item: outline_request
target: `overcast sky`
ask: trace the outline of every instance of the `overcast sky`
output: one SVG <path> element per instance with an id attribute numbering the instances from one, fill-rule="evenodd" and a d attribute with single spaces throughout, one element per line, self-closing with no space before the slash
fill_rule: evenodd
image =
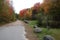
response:
<path id="1" fill-rule="evenodd" d="M 16 13 L 20 13 L 18 12 L 23 9 L 32 7 L 35 3 L 39 2 L 42 3 L 44 1 L 42 0 L 13 0 L 13 6 Z"/>

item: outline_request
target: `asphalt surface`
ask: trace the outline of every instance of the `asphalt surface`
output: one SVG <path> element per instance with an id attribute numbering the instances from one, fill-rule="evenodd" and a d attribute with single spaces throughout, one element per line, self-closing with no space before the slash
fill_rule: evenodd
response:
<path id="1" fill-rule="evenodd" d="M 26 32 L 25 33 L 25 29 L 22 22 L 21 24 L 21 21 L 17 20 L 16 22 L 10 23 L 2 26 L 2 28 L 0 25 L 0 40 L 27 40 L 25 36 Z"/>

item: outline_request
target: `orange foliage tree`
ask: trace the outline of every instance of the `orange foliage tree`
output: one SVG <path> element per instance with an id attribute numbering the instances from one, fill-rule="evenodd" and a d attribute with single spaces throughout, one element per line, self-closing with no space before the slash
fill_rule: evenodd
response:
<path id="1" fill-rule="evenodd" d="M 0 21 L 9 22 L 13 20 L 14 18 L 12 17 L 14 17 L 13 13 L 14 13 L 13 7 L 11 7 L 9 2 L 11 1 L 9 0 L 0 0 Z"/>
<path id="2" fill-rule="evenodd" d="M 34 17 L 35 13 L 37 14 L 40 9 L 40 6 L 41 5 L 40 2 L 36 3 L 33 7 L 21 10 L 19 14 L 21 18 L 30 18 L 31 19 L 32 18 L 32 14 Z M 34 11 L 34 10 L 36 10 Z M 34 15 L 33 14 L 34 14 Z"/>
<path id="3" fill-rule="evenodd" d="M 27 8 L 29 9 L 24 9 L 20 11 L 19 15 L 21 16 L 19 17 L 23 19 L 27 19 L 31 18 L 32 11 L 31 8 Z"/>
<path id="4" fill-rule="evenodd" d="M 40 4 L 41 5 L 39 1 L 38 3 L 34 4 L 33 9 L 33 10 L 37 10 L 37 12 L 40 8 Z"/>

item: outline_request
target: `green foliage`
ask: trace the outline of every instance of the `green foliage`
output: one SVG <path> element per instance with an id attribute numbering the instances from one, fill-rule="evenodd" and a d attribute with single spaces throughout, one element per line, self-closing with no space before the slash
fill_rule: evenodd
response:
<path id="1" fill-rule="evenodd" d="M 59 19 L 60 15 L 60 1 L 58 0 L 54 1 L 56 2 L 50 2 L 52 5 L 48 11 L 49 15 L 52 16 L 51 22 L 52 21 L 51 23 L 50 21 L 50 26 L 58 28 L 60 28 L 60 17 Z"/>
<path id="2" fill-rule="evenodd" d="M 41 27 L 42 31 L 41 33 L 36 33 L 36 34 L 39 39 L 39 40 L 43 40 L 43 38 L 45 35 L 49 35 L 53 36 L 55 40 L 60 40 L 60 29 L 52 29 L 52 28 L 49 30 L 46 28 Z M 32 29 L 35 24 L 36 26 L 37 21 L 35 20 L 36 21 L 32 20 L 34 21 L 29 21 L 29 25 Z"/>
<path id="3" fill-rule="evenodd" d="M 41 7 L 37 15 L 37 22 L 38 20 L 37 24 L 39 27 L 43 25 L 44 15 L 44 11 Z"/>
<path id="4" fill-rule="evenodd" d="M 60 29 L 53 29 L 47 30 L 46 28 L 42 28 L 42 32 L 41 33 L 37 33 L 39 40 L 43 40 L 43 38 L 45 35 L 49 35 L 53 36 L 55 40 L 60 40 L 59 36 L 60 38 Z"/>
<path id="5" fill-rule="evenodd" d="M 29 21 L 29 26 L 33 26 L 37 24 L 37 21 L 35 20 L 31 20 L 33 21 Z"/>
<path id="6" fill-rule="evenodd" d="M 52 27 L 53 28 L 60 28 L 60 0 L 53 1 L 49 0 L 47 3 L 47 0 L 44 0 L 44 2 L 41 6 L 40 11 L 38 17 L 38 25 L 42 25 L 47 26 L 48 23 L 50 24 L 48 26 Z M 43 18 L 41 21 L 42 16 Z M 42 11 L 42 9 L 43 9 L 43 10 Z M 42 14 L 44 15 L 41 15 Z M 47 16 L 48 16 L 48 17 L 47 18 Z M 47 21 L 47 19 L 48 19 L 48 20 Z"/>

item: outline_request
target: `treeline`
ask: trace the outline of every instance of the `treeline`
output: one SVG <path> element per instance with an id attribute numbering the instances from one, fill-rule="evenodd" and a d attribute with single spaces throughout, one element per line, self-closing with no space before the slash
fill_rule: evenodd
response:
<path id="1" fill-rule="evenodd" d="M 19 16 L 20 19 L 25 20 L 23 19 L 32 20 L 37 20 L 38 21 L 37 25 L 40 26 L 45 26 L 43 27 L 48 26 L 55 28 L 56 26 L 56 28 L 60 28 L 60 0 L 54 0 L 56 1 L 50 0 L 44 0 L 44 2 L 42 4 L 38 3 L 36 3 L 33 7 L 21 10 Z"/>
<path id="2" fill-rule="evenodd" d="M 9 1 L 5 0 L 0 0 L 0 23 L 6 23 L 11 22 L 16 20 L 16 18 L 15 13 L 12 6 Z"/>

